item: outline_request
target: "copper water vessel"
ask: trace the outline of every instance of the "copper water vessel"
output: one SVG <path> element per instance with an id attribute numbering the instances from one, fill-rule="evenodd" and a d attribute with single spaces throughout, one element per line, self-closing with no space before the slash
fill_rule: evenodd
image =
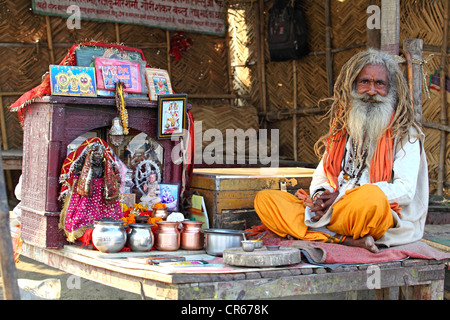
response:
<path id="1" fill-rule="evenodd" d="M 155 246 L 157 250 L 164 251 L 177 251 L 180 247 L 180 233 L 178 229 L 179 222 L 159 221 L 155 221 L 159 228 L 155 232 Z"/>
<path id="2" fill-rule="evenodd" d="M 201 229 L 204 222 L 198 221 L 191 221 L 185 220 L 187 221 L 182 221 L 183 228 L 181 232 L 181 248 L 185 250 L 202 250 L 204 246 L 204 234 Z"/>

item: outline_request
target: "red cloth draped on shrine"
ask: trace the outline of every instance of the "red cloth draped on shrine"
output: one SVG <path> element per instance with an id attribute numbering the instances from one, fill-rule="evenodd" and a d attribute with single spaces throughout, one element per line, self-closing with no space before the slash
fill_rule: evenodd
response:
<path id="1" fill-rule="evenodd" d="M 18 114 L 20 122 L 23 126 L 24 121 L 25 107 L 30 104 L 37 99 L 41 98 L 45 95 L 51 95 L 50 76 L 47 72 L 43 77 L 42 83 L 24 94 L 14 103 L 8 108 L 12 111 L 16 111 Z M 141 55 L 144 62 L 145 60 L 142 50 L 130 47 L 120 45 L 101 42 L 86 42 L 84 43 L 74 44 L 60 63 L 60 65 L 75 66 L 76 64 L 75 53 L 76 49 L 80 46 L 88 46 L 111 47 L 116 48 L 122 51 L 132 51 L 139 52 Z"/>

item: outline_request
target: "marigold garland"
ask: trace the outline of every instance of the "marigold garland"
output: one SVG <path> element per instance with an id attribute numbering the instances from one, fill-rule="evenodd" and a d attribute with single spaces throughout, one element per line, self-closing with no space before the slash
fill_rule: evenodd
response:
<path id="1" fill-rule="evenodd" d="M 151 215 L 152 211 L 148 211 L 146 207 L 141 204 L 136 203 L 132 206 L 129 207 L 124 203 L 121 204 L 124 217 L 119 219 L 119 220 L 123 221 L 123 223 L 126 227 L 126 225 L 136 223 L 135 217 L 138 216 L 149 216 L 149 218 L 147 222 L 147 224 L 156 226 L 156 222 L 164 220 L 160 217 L 151 217 Z M 166 208 L 166 205 L 163 203 L 159 203 L 154 206 L 161 208 Z"/>
<path id="2" fill-rule="evenodd" d="M 124 135 L 128 135 L 129 131 L 128 124 L 128 115 L 124 98 L 123 85 L 124 84 L 119 81 L 117 82 L 116 83 L 116 103 L 118 111 L 120 112 L 122 125 L 124 130 Z"/>
<path id="3" fill-rule="evenodd" d="M 154 209 L 166 209 L 167 207 L 165 203 L 159 202 L 161 203 L 156 203 L 153 208 Z"/>

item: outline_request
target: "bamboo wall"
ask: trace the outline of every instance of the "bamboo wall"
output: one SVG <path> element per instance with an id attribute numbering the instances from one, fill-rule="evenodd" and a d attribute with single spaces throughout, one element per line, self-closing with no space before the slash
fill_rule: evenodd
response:
<path id="1" fill-rule="evenodd" d="M 309 31 L 308 38 L 311 54 L 301 60 L 285 62 L 270 62 L 267 45 L 264 41 L 268 14 L 272 1 L 257 0 L 227 1 L 229 29 L 227 37 L 220 37 L 191 33 L 185 33 L 195 43 L 178 62 L 168 55 L 170 38 L 175 32 L 141 26 L 83 21 L 80 29 L 71 30 L 67 28 L 65 19 L 33 14 L 30 0 L 5 0 L 0 2 L 0 50 L 2 57 L 0 68 L 0 100 L 2 104 L 6 131 L 2 135 L 3 147 L 22 149 L 22 131 L 16 114 L 7 109 L 20 95 L 39 84 L 50 63 L 59 63 L 71 45 L 77 42 L 93 40 L 117 43 L 141 48 L 150 65 L 169 70 L 174 91 L 188 93 L 190 101 L 194 106 L 201 105 L 201 110 L 229 104 L 234 105 L 242 121 L 246 114 L 246 105 L 255 106 L 260 116 L 260 127 L 280 129 L 280 157 L 314 164 L 319 162 L 313 151 L 314 142 L 328 129 L 328 120 L 322 120 L 323 110 L 317 107 L 319 100 L 328 97 L 330 88 L 344 62 L 357 52 L 367 47 L 366 8 L 371 0 L 302 0 Z M 443 43 L 444 3 L 448 0 L 425 1 L 401 0 L 400 44 L 407 38 L 422 38 L 425 46 L 424 58 L 433 53 L 434 57 L 423 67 L 428 75 L 441 68 L 440 48 Z M 426 150 L 430 169 L 431 191 L 436 192 L 439 165 L 440 141 L 440 130 L 425 127 L 426 139 Z M 431 89 L 429 100 L 424 93 L 423 122 L 440 123 L 441 93 Z M 450 182 L 450 140 L 447 133 L 445 161 L 445 181 Z M 326 27 L 327 1 L 329 1 L 329 28 Z M 326 29 L 330 32 L 330 47 L 326 46 Z M 294 118 L 291 114 L 292 110 L 299 112 Z M 300 113 L 306 107 L 307 114 Z M 254 118 L 254 112 L 248 116 Z"/>

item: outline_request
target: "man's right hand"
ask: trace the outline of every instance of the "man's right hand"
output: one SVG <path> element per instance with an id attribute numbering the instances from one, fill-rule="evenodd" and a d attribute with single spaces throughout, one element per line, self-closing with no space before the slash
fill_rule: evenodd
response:
<path id="1" fill-rule="evenodd" d="M 316 221 L 320 220 L 321 217 L 326 213 L 328 209 L 334 202 L 338 196 L 339 192 L 330 193 L 330 191 L 329 190 L 325 190 L 322 194 L 318 196 L 314 203 L 314 205 L 311 209 L 310 211 L 316 213 L 316 216 L 312 217 L 311 220 Z"/>

